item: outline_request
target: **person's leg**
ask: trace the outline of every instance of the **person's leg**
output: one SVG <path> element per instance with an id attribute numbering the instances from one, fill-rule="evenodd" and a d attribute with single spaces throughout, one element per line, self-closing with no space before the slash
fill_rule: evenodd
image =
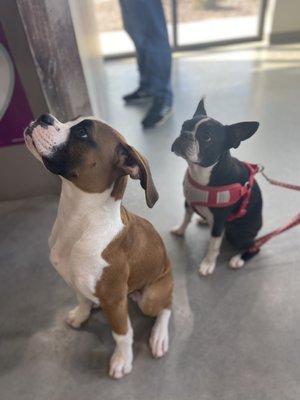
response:
<path id="1" fill-rule="evenodd" d="M 125 29 L 133 40 L 137 51 L 137 58 L 141 77 L 140 82 L 142 91 L 138 90 L 128 95 L 123 97 L 127 104 L 143 103 L 153 96 L 153 103 L 142 122 L 143 128 L 152 128 L 157 126 L 166 120 L 171 113 L 172 98 L 171 83 L 171 51 L 168 38 L 166 23 L 161 0 L 120 0 Z"/>
<path id="2" fill-rule="evenodd" d="M 170 45 L 169 43 L 166 22 L 161 0 L 140 0 L 144 8 L 144 19 L 143 21 L 147 30 L 147 40 L 145 43 L 146 47 L 145 51 L 146 55 L 146 68 L 149 81 L 150 93 L 155 97 L 163 97 L 167 105 L 171 106 L 173 97 L 171 87 L 171 65 L 172 57 Z"/>
<path id="3" fill-rule="evenodd" d="M 146 62 L 146 46 L 147 36 L 146 25 L 144 22 L 144 18 L 141 18 L 144 12 L 143 7 L 143 1 L 139 0 L 119 0 L 121 8 L 122 15 L 124 28 L 134 43 L 136 49 L 136 53 L 138 68 L 140 76 L 140 88 L 146 92 L 149 90 L 149 80 Z"/>

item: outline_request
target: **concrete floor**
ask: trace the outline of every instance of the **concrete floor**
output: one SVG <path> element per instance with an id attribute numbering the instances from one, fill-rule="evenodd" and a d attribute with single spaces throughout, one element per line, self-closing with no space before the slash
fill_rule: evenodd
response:
<path id="1" fill-rule="evenodd" d="M 299 184 L 299 133 L 300 46 L 285 46 L 266 51 L 262 49 L 218 50 L 177 58 L 174 62 L 174 81 L 175 95 L 174 116 L 160 129 L 143 133 L 139 124 L 145 109 L 123 107 L 120 96 L 133 88 L 136 76 L 133 62 L 116 62 L 107 64 L 109 122 L 121 131 L 129 141 L 148 157 L 161 199 L 152 211 L 146 208 L 142 191 L 137 182 L 132 182 L 127 190 L 125 202 L 129 209 L 147 217 L 157 228 L 164 239 L 173 263 L 175 280 L 174 311 L 171 323 L 171 346 L 169 354 L 160 361 L 152 360 L 147 344 L 152 320 L 144 317 L 133 304 L 130 309 L 135 335 L 133 372 L 118 383 L 107 378 L 107 365 L 114 346 L 110 331 L 100 311 L 94 312 L 87 324 L 77 332 L 64 324 L 65 313 L 75 304 L 75 296 L 50 265 L 48 259 L 47 238 L 56 213 L 57 198 L 49 196 L 0 204 L 0 322 L 0 395 L 2 400 L 75 400 L 79 399 L 128 400 L 180 400 L 295 400 L 300 398 L 300 255 L 299 251 L 300 229 L 296 228 L 271 241 L 244 269 L 235 272 L 227 268 L 227 261 L 234 251 L 225 243 L 215 273 L 209 278 L 199 278 L 197 268 L 208 242 L 207 230 L 192 223 L 184 239 L 173 238 L 168 230 L 180 220 L 183 212 L 183 198 L 181 186 L 185 163 L 169 151 L 171 143 L 179 131 L 182 121 L 191 115 L 200 96 L 206 95 L 208 113 L 225 123 L 232 123 L 247 119 L 257 119 L 262 123 L 258 133 L 235 152 L 242 159 L 265 164 L 270 176 Z M 284 222 L 298 210 L 299 194 L 272 187 L 259 177 L 264 196 L 264 232 Z"/>

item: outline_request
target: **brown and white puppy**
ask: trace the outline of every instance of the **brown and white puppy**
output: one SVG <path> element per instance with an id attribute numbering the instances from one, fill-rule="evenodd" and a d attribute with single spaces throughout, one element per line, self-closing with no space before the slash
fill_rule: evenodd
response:
<path id="1" fill-rule="evenodd" d="M 116 343 L 115 350 L 111 358 L 109 373 L 112 378 L 120 378 L 131 371 L 133 355 L 132 351 L 133 333 L 127 309 L 127 295 L 132 293 L 143 313 L 156 319 L 150 338 L 150 347 L 154 357 L 162 357 L 168 351 L 168 326 L 171 310 L 173 282 L 170 263 L 162 240 L 151 224 L 144 219 L 127 211 L 121 204 L 127 181 L 127 175 L 139 180 L 145 192 L 147 205 L 152 208 L 158 197 L 147 161 L 133 147 L 129 146 L 121 135 L 108 125 L 94 118 L 80 118 L 63 124 L 52 116 L 45 114 L 29 125 L 24 134 L 27 147 L 37 159 L 41 161 L 49 171 L 60 176 L 62 180 L 62 188 L 57 217 L 49 240 L 50 260 L 61 276 L 75 291 L 79 304 L 68 313 L 67 321 L 72 327 L 77 328 L 88 319 L 93 305 L 100 305 L 108 320 Z"/>

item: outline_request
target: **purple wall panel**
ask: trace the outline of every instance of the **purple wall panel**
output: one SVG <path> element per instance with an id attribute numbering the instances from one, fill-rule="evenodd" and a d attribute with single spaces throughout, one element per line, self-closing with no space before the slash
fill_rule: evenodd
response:
<path id="1" fill-rule="evenodd" d="M 26 126 L 33 118 L 27 98 L 23 88 L 11 54 L 8 45 L 4 32 L 0 23 L 0 147 L 23 143 L 23 131 Z"/>

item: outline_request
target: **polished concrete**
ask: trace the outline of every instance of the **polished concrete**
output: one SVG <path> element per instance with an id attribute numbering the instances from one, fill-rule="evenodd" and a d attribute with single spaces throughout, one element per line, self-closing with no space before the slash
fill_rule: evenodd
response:
<path id="1" fill-rule="evenodd" d="M 118 383 L 107 377 L 107 365 L 114 346 L 110 331 L 100 311 L 94 312 L 86 325 L 78 331 L 71 329 L 63 322 L 67 312 L 75 303 L 74 295 L 50 265 L 48 259 L 47 238 L 56 213 L 57 198 L 47 196 L 24 201 L 7 202 L 0 204 L 0 397 L 4 400 L 70 400 L 92 399 L 115 400 L 295 400 L 300 398 L 300 229 L 296 228 L 275 239 L 265 246 L 259 255 L 239 271 L 231 271 L 226 264 L 234 251 L 225 243 L 214 274 L 206 279 L 198 276 L 197 267 L 205 252 L 208 240 L 208 229 L 197 226 L 195 217 L 184 239 L 172 237 L 168 230 L 182 218 L 183 200 L 181 185 L 185 163 L 170 152 L 170 146 L 179 131 L 181 122 L 191 115 L 200 96 L 206 95 L 208 113 L 225 123 L 256 119 L 261 122 L 259 132 L 235 152 L 242 159 L 265 164 L 267 173 L 274 177 L 299 184 L 300 161 L 299 157 L 300 135 L 299 95 L 300 89 L 300 46 L 274 48 L 269 51 L 253 48 L 211 51 L 174 59 L 175 104 L 173 117 L 160 129 L 143 132 L 139 123 L 145 108 L 124 107 L 120 99 L 121 95 L 134 88 L 136 76 L 133 62 L 116 62 L 107 64 L 109 122 L 121 131 L 129 141 L 148 157 L 160 196 L 158 204 L 151 210 L 146 207 L 142 190 L 137 182 L 129 183 L 125 203 L 129 209 L 147 217 L 157 227 L 165 242 L 173 264 L 175 280 L 174 310 L 170 328 L 171 345 L 169 354 L 162 360 L 152 360 L 147 342 L 153 321 L 143 316 L 132 303 L 130 309 L 135 335 L 133 372 Z M 272 187 L 258 176 L 264 195 L 264 233 L 279 225 L 295 213 L 299 204 L 299 194 Z"/>

